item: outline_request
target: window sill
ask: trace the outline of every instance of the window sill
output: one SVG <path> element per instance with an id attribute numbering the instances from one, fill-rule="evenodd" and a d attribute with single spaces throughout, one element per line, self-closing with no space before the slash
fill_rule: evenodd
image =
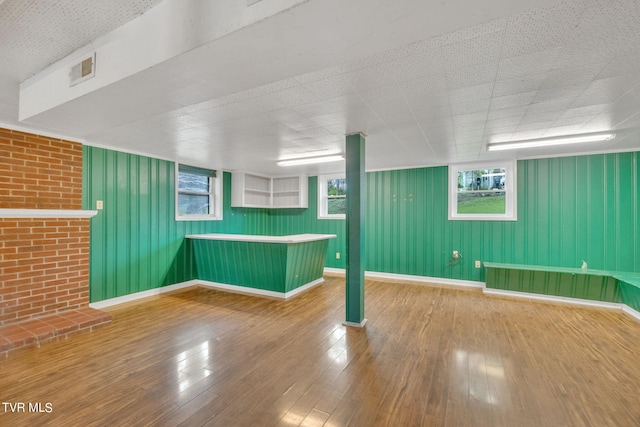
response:
<path id="1" fill-rule="evenodd" d="M 223 220 L 223 218 L 209 215 L 195 215 L 191 216 L 179 216 L 174 219 L 177 221 L 219 221 Z"/>
<path id="2" fill-rule="evenodd" d="M 318 215 L 318 219 L 321 220 L 344 220 L 346 219 L 346 215 L 344 214 L 336 214 L 332 215 Z"/>

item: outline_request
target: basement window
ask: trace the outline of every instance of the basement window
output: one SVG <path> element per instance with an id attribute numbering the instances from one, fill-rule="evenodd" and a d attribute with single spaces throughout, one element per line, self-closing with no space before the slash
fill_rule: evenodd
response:
<path id="1" fill-rule="evenodd" d="M 346 183 L 346 179 L 344 175 L 322 175 L 318 177 L 318 219 L 346 219 L 346 194 L 347 188 Z"/>
<path id="2" fill-rule="evenodd" d="M 176 183 L 176 220 L 222 220 L 222 199 L 221 195 L 222 181 L 222 174 L 218 174 L 215 170 L 184 165 L 178 165 L 177 170 Z"/>
<path id="3" fill-rule="evenodd" d="M 449 220 L 479 220 L 512 221 L 517 220 L 516 192 L 516 161 L 502 161 L 455 165 L 449 165 Z"/>

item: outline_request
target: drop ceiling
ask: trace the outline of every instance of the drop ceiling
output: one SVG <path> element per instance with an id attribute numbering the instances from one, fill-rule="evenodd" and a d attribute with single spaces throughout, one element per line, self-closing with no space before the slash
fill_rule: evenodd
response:
<path id="1" fill-rule="evenodd" d="M 283 169 L 276 160 L 344 150 L 345 134 L 365 132 L 367 170 L 402 168 L 495 159 L 567 155 L 592 152 L 640 150 L 640 2 L 634 0 L 526 1 L 448 1 L 354 1 L 309 0 L 237 29 L 166 61 L 25 119 L 18 120 L 19 83 L 31 80 L 53 63 L 155 7 L 161 1 L 30 1 L 8 0 L 0 4 L 0 124 L 78 138 L 92 144 L 204 166 L 278 174 L 293 172 L 330 173 L 344 170 L 344 162 Z M 488 143 L 606 131 L 614 130 L 618 136 L 609 142 L 489 153 L 486 149 Z M 272 0 L 264 0 L 245 7 L 258 7 Z"/>

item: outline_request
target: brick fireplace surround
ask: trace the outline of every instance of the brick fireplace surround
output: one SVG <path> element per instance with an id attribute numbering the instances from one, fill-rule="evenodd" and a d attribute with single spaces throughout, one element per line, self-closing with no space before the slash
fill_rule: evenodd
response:
<path id="1" fill-rule="evenodd" d="M 89 229 L 91 212 L 82 211 L 82 145 L 79 143 L 0 128 L 0 359 L 26 346 L 38 346 L 47 341 L 67 338 L 70 334 L 108 324 L 112 320 L 110 314 L 89 308 Z"/>

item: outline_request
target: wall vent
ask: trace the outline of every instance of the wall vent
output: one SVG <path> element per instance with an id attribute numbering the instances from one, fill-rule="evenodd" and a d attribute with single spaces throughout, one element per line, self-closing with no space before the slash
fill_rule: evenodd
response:
<path id="1" fill-rule="evenodd" d="M 95 76 L 95 58 L 96 56 L 94 51 L 90 56 L 86 57 L 78 63 L 72 66 L 70 72 L 70 86 L 74 86 Z"/>

